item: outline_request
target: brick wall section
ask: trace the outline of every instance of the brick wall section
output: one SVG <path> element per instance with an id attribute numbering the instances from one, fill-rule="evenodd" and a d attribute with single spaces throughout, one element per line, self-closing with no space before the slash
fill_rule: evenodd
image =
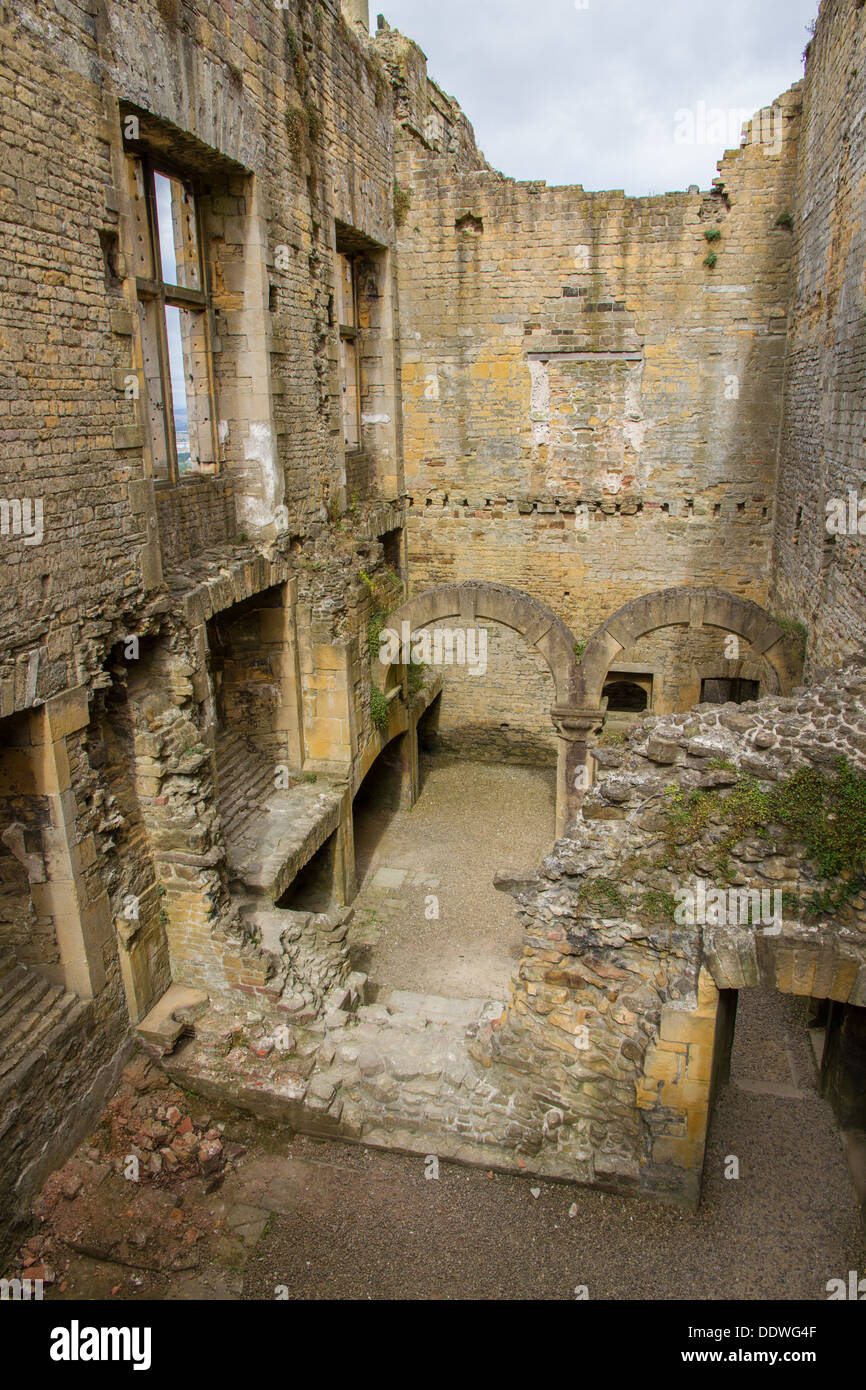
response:
<path id="1" fill-rule="evenodd" d="M 800 619 L 812 630 L 811 669 L 829 666 L 862 647 L 866 585 L 866 505 L 858 534 L 829 535 L 825 528 L 827 501 L 847 498 L 852 488 L 861 506 L 866 499 L 866 319 L 864 315 L 866 260 L 866 129 L 858 118 L 866 101 L 866 9 L 852 0 L 824 0 L 807 61 L 796 198 L 795 274 L 786 371 L 785 410 L 779 471 L 774 564 L 774 593 L 781 608 Z"/>

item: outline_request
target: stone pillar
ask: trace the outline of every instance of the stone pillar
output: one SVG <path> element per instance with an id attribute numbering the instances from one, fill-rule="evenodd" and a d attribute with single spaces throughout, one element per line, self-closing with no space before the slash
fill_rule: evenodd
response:
<path id="1" fill-rule="evenodd" d="M 556 838 L 560 838 L 578 814 L 586 791 L 590 783 L 587 744 L 588 736 L 600 727 L 604 711 L 579 709 L 575 707 L 557 706 L 550 712 L 558 735 L 557 758 L 556 812 Z"/>
<path id="2" fill-rule="evenodd" d="M 351 791 L 347 784 L 340 822 L 335 833 L 336 837 L 334 872 L 334 890 L 336 899 L 341 906 L 346 906 L 352 902 L 357 890 L 354 844 L 354 830 Z"/>
<path id="3" fill-rule="evenodd" d="M 650 1156 L 641 1178 L 642 1191 L 695 1208 L 699 1200 L 710 1107 L 716 1048 L 726 1029 L 727 1017 L 719 1008 L 720 994 L 708 970 L 701 968 L 697 983 L 695 1007 L 689 1010 L 669 1004 L 662 1007 L 658 1035 L 645 1054 L 643 1074 L 637 1085 L 637 1106 L 643 1115 L 650 1134 Z"/>
<path id="4" fill-rule="evenodd" d="M 48 700 L 39 715 L 34 716 L 31 730 L 34 791 L 44 794 L 50 810 L 50 825 L 43 829 L 46 870 L 45 881 L 31 883 L 31 895 L 36 913 L 54 919 L 60 967 L 47 966 L 42 971 L 86 1000 L 98 994 L 105 984 L 104 949 L 112 934 L 110 904 L 96 871 L 96 850 L 92 834 L 79 837 L 66 742 L 67 736 L 87 727 L 89 720 L 88 691 L 79 686 Z"/>
<path id="5" fill-rule="evenodd" d="M 411 809 L 417 800 L 419 789 L 419 777 L 416 726 L 411 721 L 406 732 L 394 739 L 381 756 L 388 761 L 391 766 L 396 768 L 399 776 L 399 806 L 401 810 Z"/>
<path id="6" fill-rule="evenodd" d="M 276 713 L 275 730 L 281 743 L 285 740 L 286 760 L 290 768 L 301 769 L 304 759 L 303 706 L 301 691 L 301 674 L 296 617 L 297 595 L 297 579 L 293 578 L 284 585 L 284 600 L 282 608 L 262 610 L 262 630 L 268 641 L 280 645 L 281 651 L 278 661 L 280 688 L 280 703 Z"/>

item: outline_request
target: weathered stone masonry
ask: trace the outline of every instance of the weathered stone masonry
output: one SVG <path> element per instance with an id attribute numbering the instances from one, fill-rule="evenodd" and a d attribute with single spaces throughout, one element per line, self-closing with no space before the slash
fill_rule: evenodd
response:
<path id="1" fill-rule="evenodd" d="M 733 940 L 611 908 L 599 880 L 645 895 L 638 859 L 667 842 L 658 807 L 668 787 L 729 789 L 740 773 L 768 786 L 799 765 L 828 767 L 831 753 L 863 768 L 861 649 L 864 584 L 863 538 L 825 533 L 824 503 L 862 478 L 864 12 L 857 0 L 824 0 L 805 75 L 725 158 L 711 190 L 640 199 L 507 180 L 486 164 L 463 112 L 428 78 L 421 50 L 385 25 L 372 40 L 361 0 L 70 0 L 0 6 L 0 971 L 2 1221 L 22 1220 L 31 1190 L 93 1120 L 130 1045 L 130 1027 L 186 1081 L 307 1129 L 694 1202 L 714 1076 L 724 1064 L 728 992 L 758 982 L 863 1008 L 862 902 L 817 927 Z M 513 882 L 527 943 L 511 1000 L 365 1004 L 365 980 L 350 964 L 354 796 L 382 753 L 396 768 L 405 805 L 418 794 L 417 723 L 440 693 L 439 740 L 448 752 L 557 762 L 558 841 L 534 882 Z M 192 189 L 202 268 L 188 397 L 201 466 L 173 472 L 160 455 L 159 363 L 144 173 L 152 163 Z M 488 677 L 379 667 L 370 634 L 401 611 L 414 623 L 485 622 L 491 637 Z M 744 843 L 732 853 L 744 882 L 821 888 L 800 846 Z M 359 448 L 345 447 L 344 298 L 338 254 L 354 264 Z M 604 682 L 622 673 L 650 694 L 649 714 L 618 742 Z M 758 703 L 699 708 L 703 681 L 757 681 Z M 331 903 L 323 913 L 293 909 L 290 894 L 302 873 L 316 874 Z"/>

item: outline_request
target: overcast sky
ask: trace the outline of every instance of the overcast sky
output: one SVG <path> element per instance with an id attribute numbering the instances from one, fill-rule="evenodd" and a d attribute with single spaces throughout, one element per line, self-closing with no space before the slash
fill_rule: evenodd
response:
<path id="1" fill-rule="evenodd" d="M 739 138 L 718 138 L 721 110 L 725 129 L 738 126 L 737 113 L 766 105 L 803 75 L 802 55 L 819 0 L 561 0 L 371 0 L 371 27 L 375 28 L 377 11 L 425 50 L 431 77 L 458 100 L 474 127 L 480 148 L 495 167 L 518 179 L 546 179 L 549 184 L 579 183 L 588 189 L 622 189 L 636 195 L 686 189 L 692 182 L 708 189 L 724 149 L 738 146 Z M 681 113 L 692 112 L 694 135 Z M 706 114 L 702 132 L 699 103 Z"/>

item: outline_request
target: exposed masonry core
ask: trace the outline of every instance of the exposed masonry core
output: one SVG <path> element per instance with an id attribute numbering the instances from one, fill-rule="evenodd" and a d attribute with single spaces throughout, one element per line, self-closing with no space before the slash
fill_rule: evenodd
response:
<path id="1" fill-rule="evenodd" d="M 0 1022 L 9 1047 L 0 1068 L 0 1209 L 19 1220 L 36 1185 L 92 1123 L 135 1038 L 188 1086 L 306 1130 L 695 1203 L 714 1084 L 724 1071 L 736 990 L 760 983 L 815 999 L 828 1014 L 826 1089 L 842 1122 L 863 1127 L 856 1053 L 866 995 L 866 901 L 856 885 L 840 899 L 802 843 L 752 831 L 729 847 L 739 886 L 787 892 L 780 923 L 722 928 L 664 917 L 683 874 L 648 861 L 667 844 L 663 809 L 695 791 L 765 794 L 801 770 L 866 769 L 862 633 L 866 604 L 866 231 L 864 227 L 866 19 L 854 0 L 823 0 L 803 79 L 779 97 L 740 147 L 724 154 L 711 189 L 641 198 L 506 179 L 487 164 L 458 105 L 429 79 L 421 49 L 385 24 L 371 39 L 362 0 L 248 0 L 244 5 L 125 0 L 88 7 L 25 0 L 0 8 L 0 124 L 16 196 L 0 250 L 0 563 Z M 528 764 L 550 849 L 537 873 L 503 860 L 497 884 L 516 898 L 522 946 L 507 991 L 417 993 L 379 975 L 368 900 L 406 877 L 406 912 L 442 908 L 419 843 L 376 885 L 375 818 L 416 806 L 422 773 L 419 750 L 447 772 L 449 759 Z M 484 642 L 485 666 L 379 661 L 382 629 L 399 624 Z M 170 190 L 169 231 L 148 220 L 146 190 L 158 174 Z M 694 839 L 694 868 L 713 876 L 711 822 Z M 809 926 L 788 904 L 808 893 L 831 905 Z M 402 923 L 391 954 L 424 938 L 422 917 Z M 183 374 L 167 371 L 169 347 L 185 353 Z"/>

